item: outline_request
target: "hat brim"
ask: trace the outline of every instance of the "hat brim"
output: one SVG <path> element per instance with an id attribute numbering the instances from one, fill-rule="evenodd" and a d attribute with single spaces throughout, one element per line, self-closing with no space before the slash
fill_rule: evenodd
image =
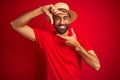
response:
<path id="1" fill-rule="evenodd" d="M 69 14 L 70 16 L 70 23 L 74 22 L 77 18 L 77 15 L 75 11 L 69 10 L 59 10 L 61 11 Z M 50 23 L 50 20 L 48 16 L 47 15 L 47 19 Z"/>
<path id="2" fill-rule="evenodd" d="M 68 13 L 70 16 L 70 23 L 74 22 L 77 18 L 77 15 L 75 11 L 69 10 L 64 10 L 66 11 L 62 11 Z"/>

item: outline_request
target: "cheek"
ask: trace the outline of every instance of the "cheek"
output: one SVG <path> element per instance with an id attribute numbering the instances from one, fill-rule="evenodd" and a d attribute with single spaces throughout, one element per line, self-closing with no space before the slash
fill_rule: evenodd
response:
<path id="1" fill-rule="evenodd" d="M 54 20 L 54 23 L 55 25 L 60 23 L 60 21 L 58 20 Z"/>
<path id="2" fill-rule="evenodd" d="M 63 21 L 66 23 L 70 23 L 70 20 L 68 19 Z"/>
<path id="3" fill-rule="evenodd" d="M 70 21 L 67 21 L 64 23 L 69 24 L 70 24 Z"/>

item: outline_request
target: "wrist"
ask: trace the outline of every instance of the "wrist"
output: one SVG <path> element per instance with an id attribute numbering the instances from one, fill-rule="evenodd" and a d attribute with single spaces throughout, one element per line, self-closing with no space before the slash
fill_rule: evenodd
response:
<path id="1" fill-rule="evenodd" d="M 80 44 L 77 40 L 74 44 L 74 47 L 81 45 Z"/>
<path id="2" fill-rule="evenodd" d="M 40 6 L 42 7 L 39 7 L 40 11 L 43 13 L 45 13 L 44 8 L 44 6 Z"/>
<path id="3" fill-rule="evenodd" d="M 75 45 L 75 50 L 79 52 L 81 48 L 80 44 L 79 46 L 78 44 L 76 47 Z"/>
<path id="4" fill-rule="evenodd" d="M 82 47 L 79 42 L 77 42 L 74 47 L 76 51 L 80 51 L 81 47 Z"/>
<path id="5" fill-rule="evenodd" d="M 33 11 L 33 14 L 36 16 L 38 16 L 44 13 L 42 9 L 42 7 L 39 7 Z"/>

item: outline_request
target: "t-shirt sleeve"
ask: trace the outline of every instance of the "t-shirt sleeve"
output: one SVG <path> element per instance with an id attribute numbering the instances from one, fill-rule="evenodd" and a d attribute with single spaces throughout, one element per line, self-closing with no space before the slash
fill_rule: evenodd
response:
<path id="1" fill-rule="evenodd" d="M 43 35 L 41 30 L 37 29 L 38 28 L 33 28 L 36 40 L 35 41 L 37 45 L 38 43 L 41 49 L 43 48 L 42 42 L 43 44 L 42 35 Z"/>
<path id="2" fill-rule="evenodd" d="M 38 45 L 39 42 L 39 37 L 40 31 L 38 29 L 34 28 L 33 28 L 36 40 L 35 41 Z"/>
<path id="3" fill-rule="evenodd" d="M 87 51 L 92 50 L 93 50 L 93 49 L 88 40 L 87 37 L 83 36 L 80 36 L 79 41 L 80 43 Z"/>

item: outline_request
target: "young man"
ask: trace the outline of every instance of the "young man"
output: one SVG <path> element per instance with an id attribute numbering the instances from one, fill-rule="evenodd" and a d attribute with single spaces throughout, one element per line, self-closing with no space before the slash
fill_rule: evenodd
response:
<path id="1" fill-rule="evenodd" d="M 39 43 L 41 49 L 44 53 L 46 58 L 46 64 L 47 68 L 46 79 L 49 80 L 80 80 L 80 67 L 81 57 L 89 66 L 98 71 L 100 69 L 100 65 L 99 60 L 96 54 L 92 49 L 85 38 L 79 35 L 74 32 L 73 28 L 71 28 L 71 30 L 68 29 L 71 22 L 73 22 L 76 20 L 77 16 L 75 12 L 69 9 L 69 6 L 65 3 L 60 2 L 53 5 L 47 5 L 40 7 L 21 16 L 11 22 L 12 27 L 18 32 L 27 38 L 38 43 Z M 41 15 L 42 14 L 46 14 L 48 18 L 48 22 L 49 21 L 54 25 L 55 31 L 48 32 L 37 30 L 39 29 L 34 29 L 27 25 L 28 22 L 32 19 L 36 17 Z"/>

